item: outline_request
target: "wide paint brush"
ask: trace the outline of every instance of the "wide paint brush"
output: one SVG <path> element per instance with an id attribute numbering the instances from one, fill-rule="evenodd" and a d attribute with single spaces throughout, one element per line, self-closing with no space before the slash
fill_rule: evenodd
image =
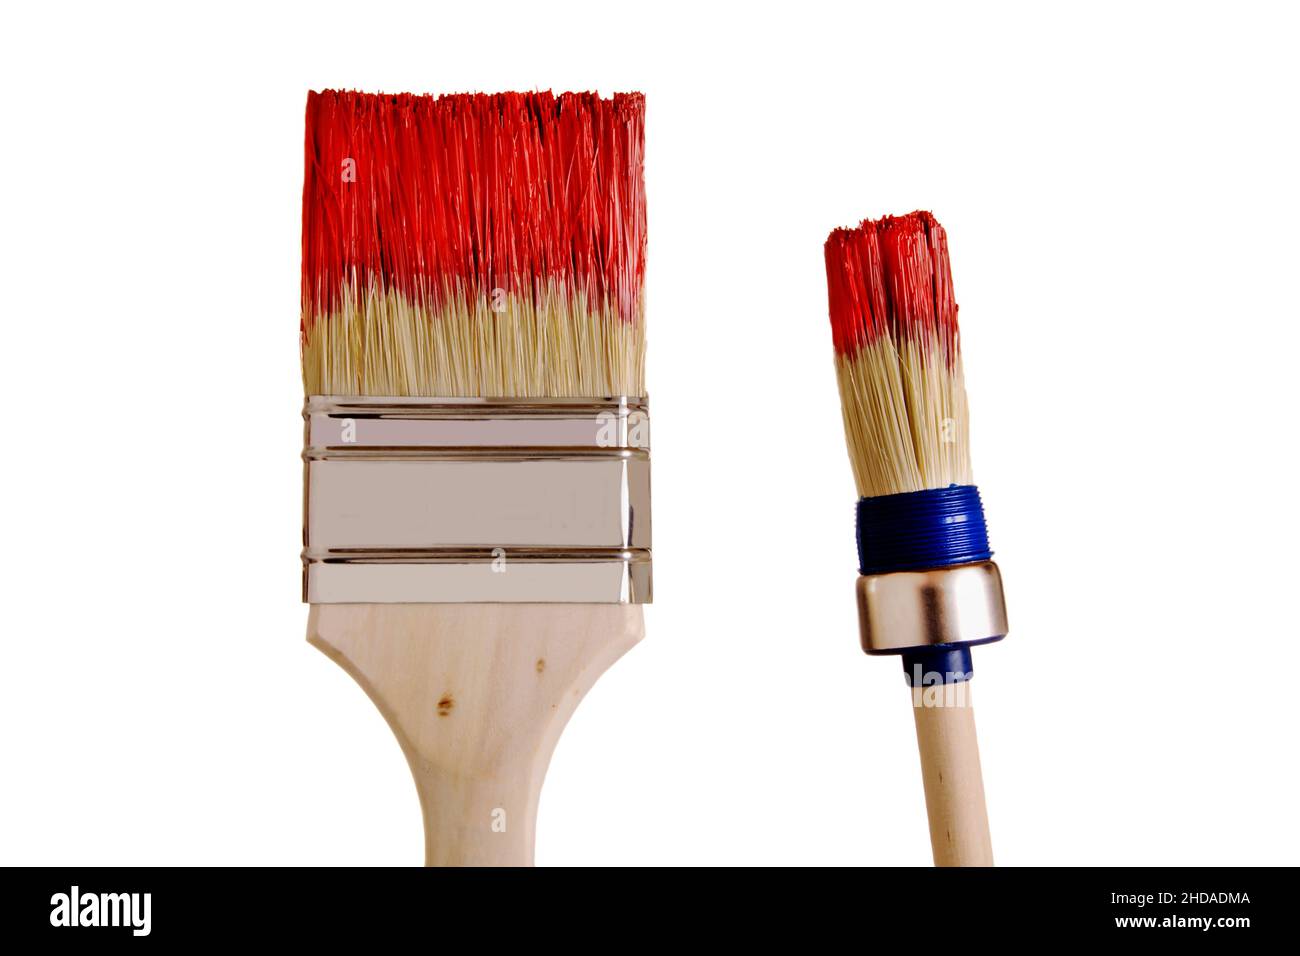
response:
<path id="1" fill-rule="evenodd" d="M 646 235 L 643 178 L 643 97 L 638 94 L 377 95 L 330 91 L 308 95 L 303 213 L 302 360 L 306 396 L 304 574 L 310 640 L 354 676 L 388 720 L 410 764 L 423 810 L 427 864 L 436 865 L 531 865 L 538 797 L 550 755 L 570 714 L 596 678 L 643 635 L 642 603 L 650 601 L 649 439 L 644 380 L 643 276 Z"/>

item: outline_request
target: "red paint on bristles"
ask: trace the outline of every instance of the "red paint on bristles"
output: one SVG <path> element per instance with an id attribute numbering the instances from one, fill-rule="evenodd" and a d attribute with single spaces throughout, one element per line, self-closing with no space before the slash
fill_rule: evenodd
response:
<path id="1" fill-rule="evenodd" d="M 958 345 L 957 307 L 954 297 L 945 230 L 930 212 L 918 211 L 902 216 L 863 221 L 859 227 L 835 229 L 825 244 L 829 307 L 835 349 L 838 355 L 849 356 L 881 337 L 938 343 L 951 362 L 956 357 Z"/>
<path id="2" fill-rule="evenodd" d="M 498 287 L 516 295 L 538 295 L 549 281 L 563 281 L 571 294 L 584 292 L 595 307 L 606 301 L 626 322 L 635 319 L 644 270 L 646 212 L 643 180 L 644 96 L 620 93 L 607 101 L 592 93 L 516 93 L 427 96 L 325 91 L 309 93 L 307 105 L 302 264 L 304 317 L 337 308 L 343 287 L 365 290 L 372 282 L 426 304 L 450 290 L 488 297 Z"/>

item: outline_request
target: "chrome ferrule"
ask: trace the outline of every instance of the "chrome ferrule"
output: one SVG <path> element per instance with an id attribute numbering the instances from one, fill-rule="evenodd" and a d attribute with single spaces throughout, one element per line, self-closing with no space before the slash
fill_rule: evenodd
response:
<path id="1" fill-rule="evenodd" d="M 304 602 L 313 603 L 648 603 L 651 598 L 650 464 L 648 407 L 644 398 L 528 399 L 311 396 L 305 406 Z"/>
<path id="2" fill-rule="evenodd" d="M 862 648 L 869 654 L 892 654 L 941 645 L 973 645 L 993 641 L 1008 634 L 1007 615 L 1000 572 L 991 560 L 924 570 L 862 575 L 856 580 Z"/>

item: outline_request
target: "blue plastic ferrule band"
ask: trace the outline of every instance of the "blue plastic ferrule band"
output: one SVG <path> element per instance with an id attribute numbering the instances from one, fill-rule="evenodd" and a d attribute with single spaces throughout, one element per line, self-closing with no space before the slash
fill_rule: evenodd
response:
<path id="1" fill-rule="evenodd" d="M 899 653 L 909 686 L 926 686 L 939 683 L 956 683 L 970 680 L 973 676 L 973 661 L 971 647 L 1002 641 L 1004 635 L 995 635 L 987 638 L 960 643 L 938 644 L 901 649 Z"/>
<path id="2" fill-rule="evenodd" d="M 973 678 L 973 662 L 969 644 L 949 644 L 909 649 L 900 654 L 908 685 L 914 687 L 963 682 Z"/>
<path id="3" fill-rule="evenodd" d="M 977 487 L 971 485 L 953 485 L 949 487 L 860 499 L 857 504 L 857 530 L 860 573 L 865 575 L 936 568 L 987 560 L 991 557 L 982 505 Z"/>

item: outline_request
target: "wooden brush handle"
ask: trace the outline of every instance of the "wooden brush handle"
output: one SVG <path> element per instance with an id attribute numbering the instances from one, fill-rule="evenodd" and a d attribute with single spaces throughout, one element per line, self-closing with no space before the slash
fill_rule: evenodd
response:
<path id="1" fill-rule="evenodd" d="M 427 866 L 527 866 L 533 863 L 536 811 L 544 775 L 556 742 L 580 699 L 604 671 L 643 636 L 643 617 L 640 605 L 486 604 L 312 605 L 307 640 L 341 665 L 367 692 L 391 726 L 411 766 L 423 812 Z"/>
<path id="2" fill-rule="evenodd" d="M 913 689 L 913 704 L 934 861 L 936 866 L 993 866 L 992 852 L 969 681 Z"/>

